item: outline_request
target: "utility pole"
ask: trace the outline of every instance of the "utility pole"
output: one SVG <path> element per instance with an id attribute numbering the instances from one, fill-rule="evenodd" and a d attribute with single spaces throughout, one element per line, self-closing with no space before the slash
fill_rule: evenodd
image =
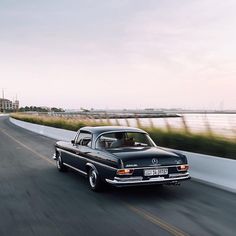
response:
<path id="1" fill-rule="evenodd" d="M 5 113 L 5 108 L 4 95 L 4 88 L 2 88 L 2 105 L 1 103 L 2 107 L 2 112 Z"/>

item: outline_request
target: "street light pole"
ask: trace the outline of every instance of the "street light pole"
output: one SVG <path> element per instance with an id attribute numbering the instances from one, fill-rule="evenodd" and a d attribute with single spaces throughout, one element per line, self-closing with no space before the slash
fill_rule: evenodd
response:
<path id="1" fill-rule="evenodd" d="M 2 109 L 2 112 L 5 113 L 5 109 L 4 96 L 4 88 L 2 88 L 2 105 L 1 103 L 2 107 L 1 105 Z"/>

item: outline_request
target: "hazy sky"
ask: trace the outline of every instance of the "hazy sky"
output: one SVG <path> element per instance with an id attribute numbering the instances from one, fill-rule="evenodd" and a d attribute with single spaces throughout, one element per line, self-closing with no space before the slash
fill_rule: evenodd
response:
<path id="1" fill-rule="evenodd" d="M 223 108 L 236 109 L 236 0 L 230 0 L 114 0 L 20 0 L 0 0 L 0 88 L 5 88 L 5 96 L 11 98 L 17 93 L 22 106 L 29 105 L 42 105 L 69 108 L 78 108 L 82 107 L 91 108 L 169 108 L 173 107 L 190 108 Z"/>

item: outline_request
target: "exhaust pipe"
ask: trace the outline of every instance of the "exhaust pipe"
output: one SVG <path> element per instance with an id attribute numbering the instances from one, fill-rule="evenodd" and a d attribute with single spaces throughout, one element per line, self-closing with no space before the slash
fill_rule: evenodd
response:
<path id="1" fill-rule="evenodd" d="M 165 184 L 168 185 L 180 186 L 180 182 L 176 181 L 173 182 Z"/>

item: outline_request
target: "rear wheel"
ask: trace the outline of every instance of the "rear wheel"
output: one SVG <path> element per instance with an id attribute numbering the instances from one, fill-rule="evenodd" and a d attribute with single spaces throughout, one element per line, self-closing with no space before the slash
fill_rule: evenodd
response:
<path id="1" fill-rule="evenodd" d="M 57 160 L 56 161 L 57 169 L 61 172 L 66 172 L 67 171 L 67 167 L 63 164 L 60 154 L 59 153 Z"/>
<path id="2" fill-rule="evenodd" d="M 98 173 L 95 169 L 91 168 L 90 168 L 88 172 L 88 180 L 90 187 L 92 190 L 97 192 L 102 190 L 103 184 L 100 177 Z"/>

